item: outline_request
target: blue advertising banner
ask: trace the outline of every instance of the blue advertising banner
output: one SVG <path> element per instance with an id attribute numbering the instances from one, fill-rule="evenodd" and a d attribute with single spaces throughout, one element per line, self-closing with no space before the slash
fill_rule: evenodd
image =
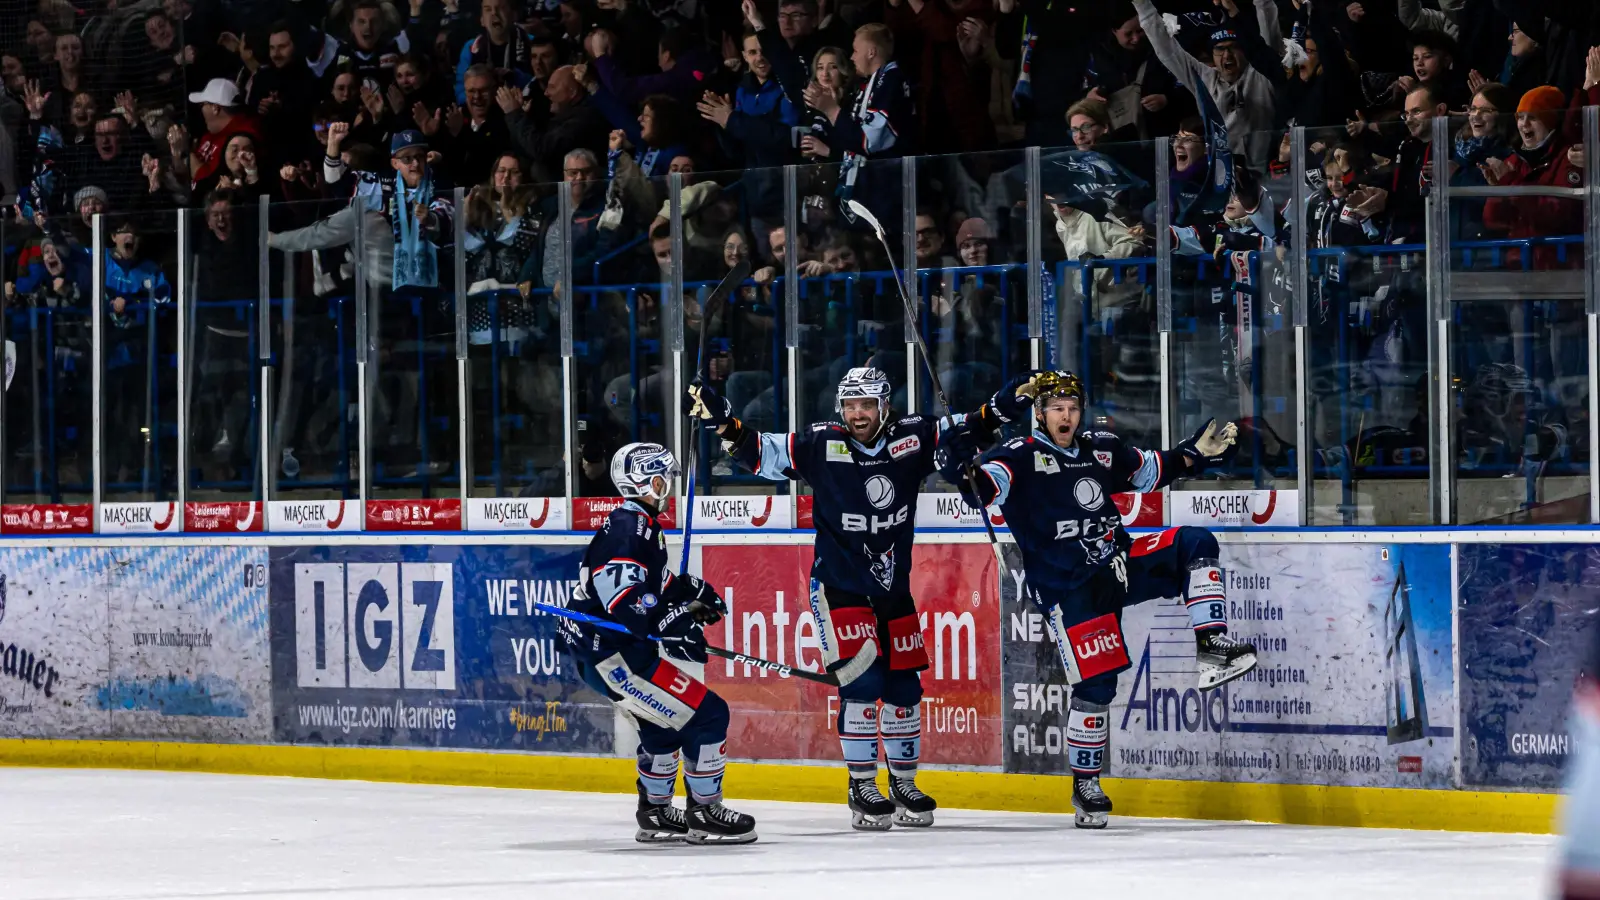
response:
<path id="1" fill-rule="evenodd" d="M 1562 771 L 1571 748 L 1567 722 L 1575 681 L 1594 640 L 1595 619 L 1600 612 L 1600 545 L 1512 545 L 1466 544 L 1457 546 L 1461 658 L 1461 716 L 1466 739 L 1462 744 L 1462 778 L 1465 785 L 1547 789 L 1560 788 Z"/>
<path id="2" fill-rule="evenodd" d="M 290 742 L 610 753 L 614 742 L 611 704 L 584 684 L 558 637 L 555 618 L 533 608 L 537 601 L 565 607 L 575 586 L 581 547 L 491 546 L 274 547 L 270 559 L 273 692 L 276 736 Z"/>

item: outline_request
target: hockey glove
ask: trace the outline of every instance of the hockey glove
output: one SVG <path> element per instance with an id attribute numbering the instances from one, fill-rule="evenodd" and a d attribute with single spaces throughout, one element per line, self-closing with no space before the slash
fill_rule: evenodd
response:
<path id="1" fill-rule="evenodd" d="M 734 421 L 731 403 L 706 384 L 692 384 L 686 391 L 683 403 L 683 413 L 688 417 L 701 419 L 706 426 L 719 430 Z"/>
<path id="2" fill-rule="evenodd" d="M 965 421 L 947 426 L 940 435 L 935 452 L 935 463 L 942 476 L 952 484 L 961 485 L 967 478 L 966 472 L 978 454 L 978 442 L 970 424 Z"/>
<path id="3" fill-rule="evenodd" d="M 727 611 L 724 601 L 710 586 L 697 576 L 687 574 L 675 577 L 664 593 L 664 598 L 670 606 L 682 606 L 686 614 L 696 622 L 703 625 L 710 625 L 720 621 Z"/>
<path id="4" fill-rule="evenodd" d="M 990 407 L 1003 425 L 1028 416 L 1033 400 L 1033 380 L 1039 371 L 1029 371 L 1015 377 L 993 395 L 989 402 Z"/>
<path id="5" fill-rule="evenodd" d="M 693 604 L 671 607 L 663 617 L 657 629 L 662 645 L 668 656 L 689 662 L 702 663 L 707 662 L 706 640 L 702 626 L 695 618 L 692 611 Z"/>
<path id="6" fill-rule="evenodd" d="M 1218 429 L 1214 418 L 1209 420 L 1191 437 L 1177 446 L 1177 451 L 1190 460 L 1196 468 L 1203 469 L 1209 465 L 1218 465 L 1226 462 L 1233 454 L 1237 437 L 1237 425 L 1231 422 Z"/>

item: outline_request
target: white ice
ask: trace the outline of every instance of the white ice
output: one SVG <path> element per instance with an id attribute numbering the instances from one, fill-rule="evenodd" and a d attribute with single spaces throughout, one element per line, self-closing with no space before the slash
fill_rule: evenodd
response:
<path id="1" fill-rule="evenodd" d="M 0 769 L 0 895 L 10 900 L 85 898 L 500 898 L 555 900 L 694 898 L 959 898 L 963 900 L 1110 900 L 1114 898 L 1268 898 L 1360 900 L 1375 898 L 1537 898 L 1545 895 L 1552 837 L 1115 818 L 1107 832 L 1077 831 L 1066 816 L 943 810 L 932 830 L 863 834 L 850 831 L 844 806 L 734 801 L 759 819 L 760 842 L 744 847 L 643 846 L 633 842 L 633 796 L 153 772 Z"/>

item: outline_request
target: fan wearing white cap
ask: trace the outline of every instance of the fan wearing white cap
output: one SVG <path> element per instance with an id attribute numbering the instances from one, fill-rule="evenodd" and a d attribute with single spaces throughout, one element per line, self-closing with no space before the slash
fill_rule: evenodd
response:
<path id="1" fill-rule="evenodd" d="M 188 94 L 188 101 L 199 106 L 207 130 L 193 150 L 189 165 L 191 181 L 196 184 L 206 181 L 216 174 L 223 160 L 224 150 L 229 140 L 240 134 L 247 134 L 259 143 L 263 138 L 259 121 L 239 106 L 240 96 L 237 86 L 229 79 L 211 79 L 202 90 Z"/>

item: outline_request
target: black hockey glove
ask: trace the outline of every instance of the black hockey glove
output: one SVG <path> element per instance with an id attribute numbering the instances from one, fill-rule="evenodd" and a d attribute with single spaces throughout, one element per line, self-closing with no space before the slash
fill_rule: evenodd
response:
<path id="1" fill-rule="evenodd" d="M 1224 464 L 1232 458 L 1236 450 L 1237 426 L 1231 422 L 1218 429 L 1214 418 L 1209 420 L 1187 440 L 1179 444 L 1175 449 L 1191 461 L 1197 470 L 1204 470 L 1207 466 Z"/>
<path id="2" fill-rule="evenodd" d="M 682 406 L 684 415 L 688 417 L 701 419 L 704 425 L 717 430 L 735 421 L 732 410 L 731 403 L 707 384 L 693 384 L 686 391 Z"/>
<path id="3" fill-rule="evenodd" d="M 727 610 L 724 602 L 709 585 L 697 576 L 687 574 L 675 577 L 663 594 L 669 606 L 683 607 L 686 614 L 696 622 L 703 625 L 714 624 L 722 619 Z"/>
<path id="4" fill-rule="evenodd" d="M 694 617 L 691 604 L 674 606 L 668 609 L 657 628 L 657 633 L 668 656 L 689 662 L 702 663 L 707 662 L 706 640 L 702 626 Z"/>
<path id="5" fill-rule="evenodd" d="M 989 406 L 1004 425 L 1028 416 L 1033 402 L 1031 388 L 1032 379 L 1039 371 L 1028 371 L 1013 378 L 991 397 Z"/>
<path id="6" fill-rule="evenodd" d="M 978 441 L 970 424 L 964 421 L 958 424 L 952 424 L 940 434 L 935 452 L 935 463 L 941 474 L 950 483 L 958 485 L 965 483 L 968 470 L 978 454 Z"/>

